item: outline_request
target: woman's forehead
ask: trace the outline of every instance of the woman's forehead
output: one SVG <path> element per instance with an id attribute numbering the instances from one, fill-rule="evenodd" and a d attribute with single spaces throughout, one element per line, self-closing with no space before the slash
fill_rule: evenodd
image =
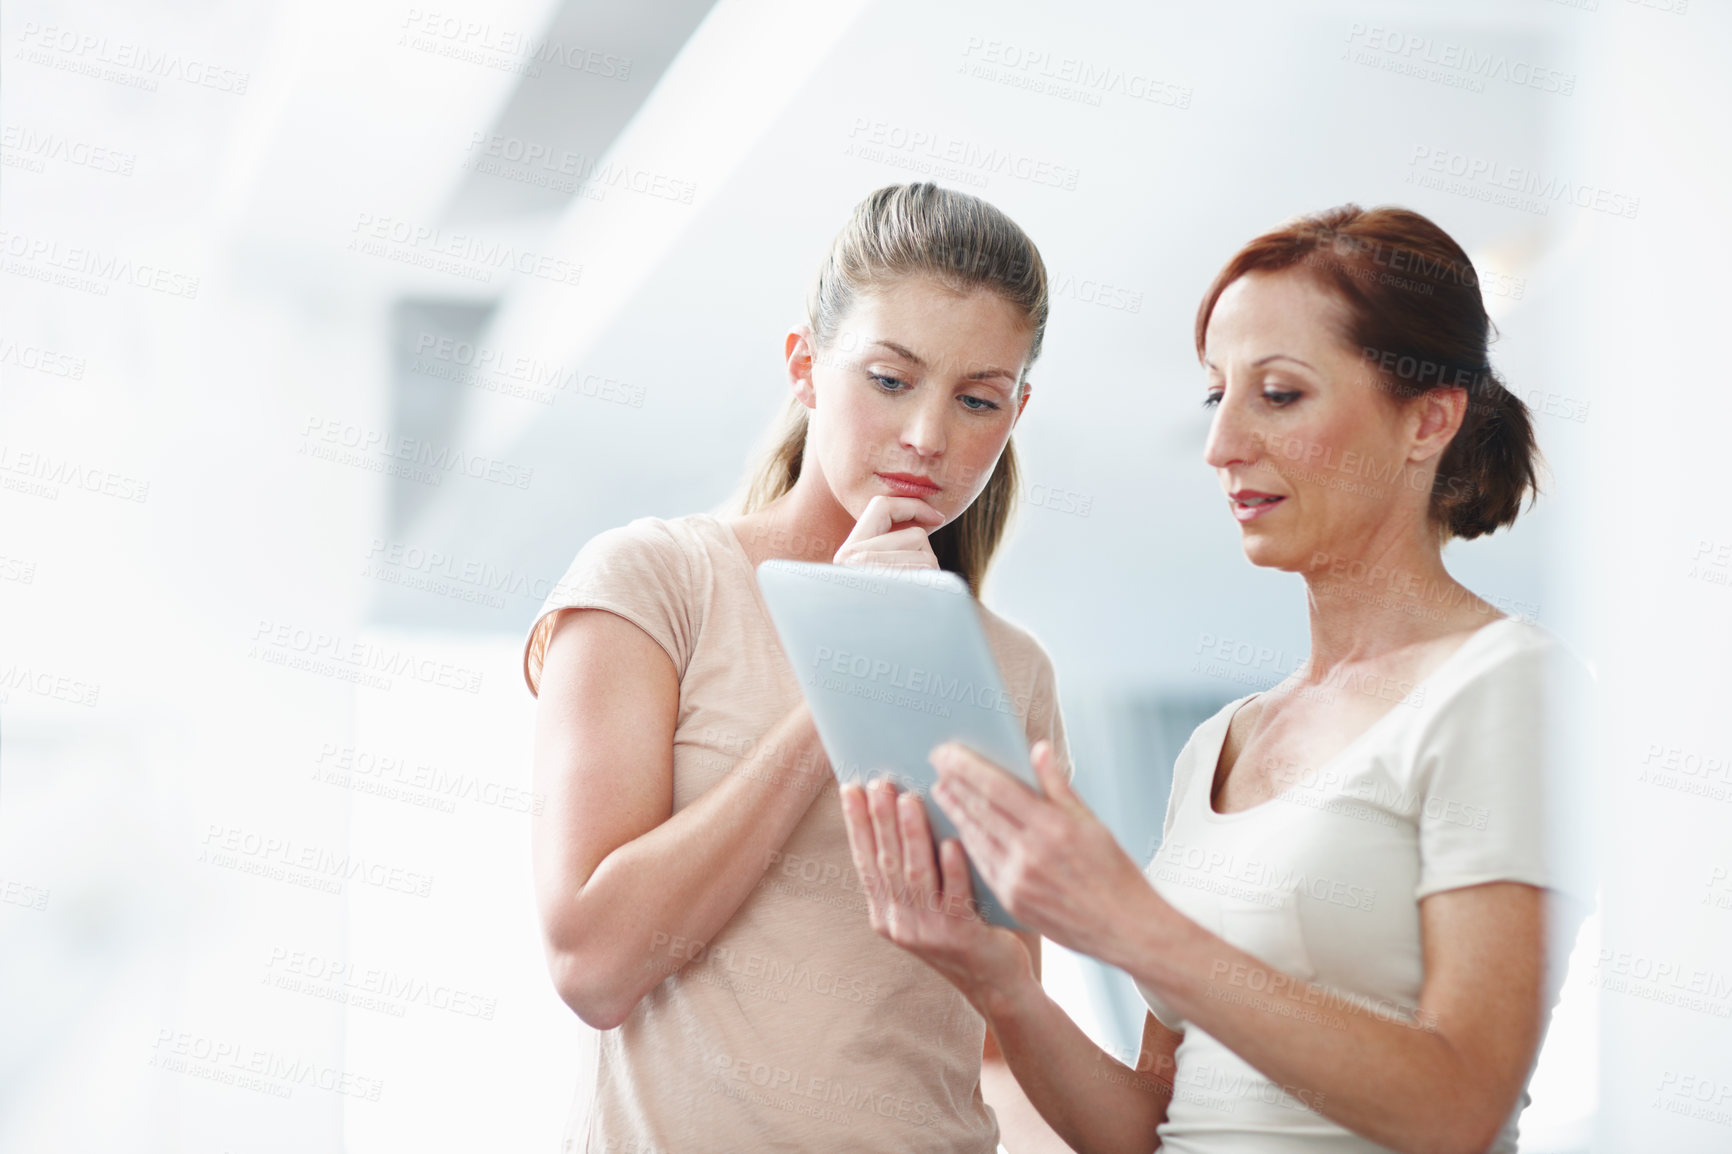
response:
<path id="1" fill-rule="evenodd" d="M 1218 365 L 1222 356 L 1255 358 L 1274 352 L 1293 352 L 1302 348 L 1317 353 L 1347 351 L 1343 337 L 1348 310 L 1337 294 L 1307 273 L 1296 269 L 1275 272 L 1255 271 L 1238 278 L 1222 291 L 1208 320 L 1205 359 Z"/>

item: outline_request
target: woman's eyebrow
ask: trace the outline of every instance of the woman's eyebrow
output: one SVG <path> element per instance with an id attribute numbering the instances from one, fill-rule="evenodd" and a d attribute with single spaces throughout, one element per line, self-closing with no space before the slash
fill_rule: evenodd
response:
<path id="1" fill-rule="evenodd" d="M 1283 359 L 1292 361 L 1314 372 L 1318 371 L 1315 367 L 1299 358 L 1283 353 L 1273 353 L 1265 356 L 1252 363 L 1252 367 L 1259 367 L 1271 361 Z M 1208 371 L 1217 374 L 1221 372 L 1218 366 L 1205 358 L 1202 362 Z"/>
<path id="2" fill-rule="evenodd" d="M 1264 357 L 1253 363 L 1253 367 L 1259 367 L 1271 361 L 1281 359 L 1290 360 L 1316 373 L 1315 367 L 1299 358 L 1283 353 L 1275 353 Z"/>
<path id="3" fill-rule="evenodd" d="M 869 343 L 869 347 L 883 347 L 921 367 L 927 367 L 926 361 L 911 350 L 895 342 L 885 339 L 876 339 Z M 1013 381 L 1017 379 L 1016 374 L 1004 369 L 989 365 L 966 375 L 967 380 L 988 380 L 994 378 L 1003 378 Z"/>
<path id="4" fill-rule="evenodd" d="M 884 347 L 922 367 L 926 367 L 926 362 L 914 352 L 903 346 L 888 340 L 878 339 L 871 342 L 871 345 Z"/>

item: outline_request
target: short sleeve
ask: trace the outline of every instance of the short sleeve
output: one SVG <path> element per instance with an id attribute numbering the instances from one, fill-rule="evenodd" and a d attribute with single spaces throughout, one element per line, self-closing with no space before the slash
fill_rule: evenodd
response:
<path id="1" fill-rule="evenodd" d="M 1075 768 L 1070 756 L 1058 696 L 1055 673 L 1049 655 L 1035 644 L 1035 671 L 1026 728 L 1030 746 L 1042 739 L 1051 741 L 1057 765 L 1064 771 L 1067 778 L 1074 780 Z"/>
<path id="2" fill-rule="evenodd" d="M 540 608 L 527 636 L 524 652 L 524 676 L 532 695 L 537 695 L 547 647 L 557 611 L 567 608 L 597 608 L 612 612 L 641 628 L 665 650 L 683 679 L 696 635 L 692 594 L 694 583 L 691 555 L 667 521 L 645 517 L 594 536 L 582 548 Z"/>
<path id="3" fill-rule="evenodd" d="M 1559 891 L 1591 905 L 1594 891 L 1588 846 L 1587 792 L 1593 784 L 1577 740 L 1591 709 L 1594 681 L 1584 666 L 1558 643 L 1521 648 L 1473 676 L 1446 700 L 1420 737 L 1413 787 L 1418 806 L 1420 867 L 1416 898 L 1451 889 L 1497 881 L 1515 881 Z"/>

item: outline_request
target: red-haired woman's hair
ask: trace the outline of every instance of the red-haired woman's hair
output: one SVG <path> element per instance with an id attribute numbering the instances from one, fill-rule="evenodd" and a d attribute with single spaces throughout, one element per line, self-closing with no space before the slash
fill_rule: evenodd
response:
<path id="1" fill-rule="evenodd" d="M 1228 261 L 1206 291 L 1196 316 L 1195 343 L 1202 358 L 1208 321 L 1223 290 L 1246 273 L 1298 269 L 1312 276 L 1346 306 L 1343 338 L 1366 360 L 1392 395 L 1405 401 L 1437 388 L 1463 387 L 1469 396 L 1466 416 L 1439 462 L 1430 505 L 1431 518 L 1451 537 L 1474 538 L 1514 523 L 1525 495 L 1537 495 L 1540 458 L 1528 407 L 1505 387 L 1488 362 L 1487 347 L 1494 330 L 1484 308 L 1477 274 L 1463 249 L 1430 219 L 1404 208 L 1382 207 L 1366 210 L 1350 204 L 1297 218 L 1252 240 Z"/>

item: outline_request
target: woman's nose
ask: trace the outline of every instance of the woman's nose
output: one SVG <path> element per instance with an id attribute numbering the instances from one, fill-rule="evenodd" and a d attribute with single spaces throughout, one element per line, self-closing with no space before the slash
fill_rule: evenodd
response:
<path id="1" fill-rule="evenodd" d="M 1214 412 L 1204 450 L 1204 460 L 1211 468 L 1225 468 L 1235 464 L 1254 463 L 1258 455 L 1259 438 L 1248 417 L 1237 404 L 1223 397 Z"/>
<path id="2" fill-rule="evenodd" d="M 922 457 L 939 455 L 945 449 L 945 413 L 940 399 L 935 395 L 929 398 L 922 398 L 922 403 L 912 406 L 902 432 L 902 445 Z"/>

